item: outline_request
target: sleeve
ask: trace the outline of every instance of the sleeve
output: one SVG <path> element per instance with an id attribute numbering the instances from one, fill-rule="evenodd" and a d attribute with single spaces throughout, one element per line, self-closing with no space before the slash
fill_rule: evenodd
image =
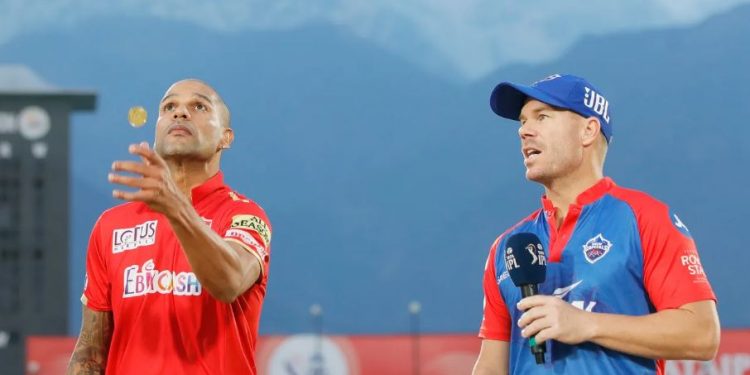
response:
<path id="1" fill-rule="evenodd" d="M 108 276 L 107 263 L 104 252 L 106 251 L 101 233 L 101 216 L 92 229 L 89 241 L 86 260 L 86 276 L 83 293 L 81 297 L 81 302 L 86 306 L 93 310 L 102 311 L 111 311 L 111 284 Z"/>
<path id="2" fill-rule="evenodd" d="M 228 218 L 218 232 L 225 240 L 238 244 L 257 258 L 261 265 L 261 271 L 263 276 L 267 275 L 270 261 L 270 256 L 272 229 L 269 220 L 262 208 L 251 202 L 249 203 L 238 203 L 232 210 Z"/>
<path id="3" fill-rule="evenodd" d="M 638 223 L 644 256 L 644 284 L 647 292 L 653 304 L 657 311 L 679 307 L 687 303 L 703 300 L 717 300 L 701 264 L 697 249 L 688 229 L 678 216 L 672 213 L 666 205 L 657 201 L 644 208 L 642 214 L 638 216 Z"/>
<path id="4" fill-rule="evenodd" d="M 483 280 L 484 297 L 483 308 L 483 317 L 479 332 L 479 337 L 483 339 L 497 340 L 506 341 L 510 341 L 511 319 L 504 301 L 499 291 L 495 263 L 496 252 L 500 239 L 499 237 L 492 246 L 485 265 Z"/>

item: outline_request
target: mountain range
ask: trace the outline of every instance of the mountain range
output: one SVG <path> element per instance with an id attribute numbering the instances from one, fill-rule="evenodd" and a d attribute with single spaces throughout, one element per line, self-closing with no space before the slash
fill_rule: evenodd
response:
<path id="1" fill-rule="evenodd" d="M 138 18 L 104 18 L 78 23 L 61 30 L 24 35 L 0 46 L 0 63 L 23 63 L 58 87 L 89 88 L 99 93 L 97 112 L 74 115 L 72 132 L 71 297 L 80 294 L 87 234 L 100 212 L 113 204 L 106 176 L 112 160 L 127 158 L 127 144 L 153 138 L 153 118 L 160 97 L 172 81 L 194 76 L 214 84 L 232 110 L 236 141 L 222 160 L 227 182 L 266 208 L 274 227 L 270 281 L 261 324 L 262 334 L 311 331 L 310 305 L 321 304 L 327 333 L 384 333 L 409 331 L 409 301 L 421 301 L 421 329 L 427 332 L 464 332 L 478 330 L 482 306 L 481 276 L 489 247 L 498 234 L 538 207 L 541 188 L 525 180 L 515 123 L 497 118 L 488 107 L 489 92 L 501 80 L 529 83 L 556 72 L 585 75 L 609 97 L 615 133 L 605 172 L 621 185 L 641 189 L 670 204 L 692 231 L 717 294 L 723 327 L 747 327 L 750 304 L 739 285 L 750 285 L 745 267 L 750 261 L 741 241 L 743 215 L 750 207 L 742 197 L 748 181 L 750 97 L 748 65 L 750 61 L 750 6 L 741 6 L 691 27 L 612 34 L 582 38 L 557 60 L 545 64 L 507 66 L 479 80 L 463 83 L 443 78 L 339 27 L 314 23 L 298 29 L 220 34 L 185 22 Z M 125 121 L 128 107 L 143 104 L 153 117 L 145 128 L 133 129 Z M 71 333 L 77 332 L 80 306 L 71 301 Z"/>

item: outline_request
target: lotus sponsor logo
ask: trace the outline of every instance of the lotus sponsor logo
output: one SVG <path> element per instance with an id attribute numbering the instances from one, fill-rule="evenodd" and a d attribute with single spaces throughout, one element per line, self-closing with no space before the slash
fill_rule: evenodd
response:
<path id="1" fill-rule="evenodd" d="M 130 228 L 116 229 L 113 231 L 112 242 L 112 253 L 119 253 L 124 251 L 133 250 L 140 247 L 152 245 L 155 243 L 157 224 L 157 220 L 151 220 Z"/>

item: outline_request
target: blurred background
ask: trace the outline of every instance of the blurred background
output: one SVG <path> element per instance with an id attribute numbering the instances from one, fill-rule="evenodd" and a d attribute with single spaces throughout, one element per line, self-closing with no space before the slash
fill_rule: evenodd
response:
<path id="1" fill-rule="evenodd" d="M 742 243 L 750 158 L 750 0 L 573 1 L 439 0 L 115 1 L 0 0 L 0 374 L 52 374 L 66 363 L 79 328 L 87 237 L 100 212 L 116 204 L 106 177 L 112 161 L 128 157 L 127 145 L 144 140 L 152 142 L 157 103 L 171 82 L 192 76 L 212 84 L 231 107 L 236 140 L 222 160 L 227 183 L 265 207 L 274 227 L 270 280 L 261 323 L 261 342 L 257 353 L 262 374 L 467 374 L 478 352 L 482 301 L 481 276 L 490 245 L 499 234 L 538 207 L 542 188 L 525 180 L 515 123 L 495 117 L 487 104 L 492 88 L 503 79 L 528 83 L 558 72 L 587 76 L 610 100 L 615 135 L 604 171 L 620 185 L 643 190 L 668 203 L 691 230 L 716 293 L 724 336 L 720 357 L 710 363 L 668 362 L 668 374 L 750 374 L 750 301 L 748 297 L 750 254 Z M 131 128 L 126 121 L 129 106 L 146 106 L 151 117 L 144 128 Z"/>

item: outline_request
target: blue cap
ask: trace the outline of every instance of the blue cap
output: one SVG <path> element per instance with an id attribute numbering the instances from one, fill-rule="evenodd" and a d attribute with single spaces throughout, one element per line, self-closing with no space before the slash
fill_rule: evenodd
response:
<path id="1" fill-rule="evenodd" d="M 490 104 L 493 111 L 499 116 L 513 120 L 519 120 L 521 110 L 527 99 L 532 98 L 552 106 L 572 111 L 584 117 L 597 117 L 601 125 L 601 130 L 608 143 L 613 135 L 609 102 L 602 93 L 586 80 L 577 76 L 555 74 L 536 82 L 529 86 L 503 82 L 496 86 L 491 95 Z"/>

